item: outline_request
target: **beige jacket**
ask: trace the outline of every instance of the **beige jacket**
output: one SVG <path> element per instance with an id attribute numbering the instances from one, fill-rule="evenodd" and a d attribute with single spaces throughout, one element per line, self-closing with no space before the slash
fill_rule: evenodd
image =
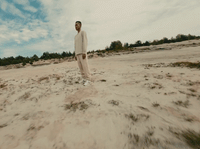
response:
<path id="1" fill-rule="evenodd" d="M 74 41 L 75 51 L 75 55 L 82 54 L 87 54 L 87 47 L 88 43 L 87 36 L 85 31 L 82 30 L 75 36 Z"/>

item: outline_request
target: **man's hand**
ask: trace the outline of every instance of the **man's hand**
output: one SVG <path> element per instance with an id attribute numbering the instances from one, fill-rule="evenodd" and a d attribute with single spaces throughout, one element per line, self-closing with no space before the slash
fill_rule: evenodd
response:
<path id="1" fill-rule="evenodd" d="M 75 55 L 75 60 L 77 60 L 77 57 Z"/>
<path id="2" fill-rule="evenodd" d="M 82 58 L 85 59 L 86 58 L 86 54 L 82 54 Z"/>

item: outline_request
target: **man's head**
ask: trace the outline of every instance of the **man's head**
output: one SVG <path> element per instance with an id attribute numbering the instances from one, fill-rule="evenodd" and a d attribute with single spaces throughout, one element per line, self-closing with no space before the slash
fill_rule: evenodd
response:
<path id="1" fill-rule="evenodd" d="M 82 24 L 80 21 L 76 21 L 75 24 L 75 28 L 78 32 L 81 28 Z"/>

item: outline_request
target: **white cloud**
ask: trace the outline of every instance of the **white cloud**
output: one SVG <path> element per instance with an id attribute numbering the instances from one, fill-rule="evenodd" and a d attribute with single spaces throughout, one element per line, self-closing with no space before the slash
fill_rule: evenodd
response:
<path id="1" fill-rule="evenodd" d="M 31 6 L 24 6 L 23 9 L 29 11 L 33 12 L 33 13 L 37 12 L 37 9 Z"/>
<path id="2" fill-rule="evenodd" d="M 7 5 L 8 4 L 4 1 L 2 1 L 1 3 L 0 1 L 1 7 L 1 9 L 5 11 L 6 11 Z"/>
<path id="3" fill-rule="evenodd" d="M 6 12 L 8 12 L 14 15 L 20 16 L 22 18 L 26 18 L 25 15 L 23 15 L 21 11 L 17 8 L 14 6 L 14 4 L 6 2 L 5 0 L 1 0 L 0 3 L 2 11 L 3 10 Z"/>
<path id="4" fill-rule="evenodd" d="M 29 1 L 27 0 L 13 0 L 14 3 L 22 5 L 28 5 L 29 3 Z"/>
<path id="5" fill-rule="evenodd" d="M 13 56 L 14 57 L 18 56 L 17 52 L 18 53 L 19 52 L 15 49 L 11 48 L 7 48 L 5 49 L 1 52 L 2 54 L 1 53 L 1 58 L 4 58 L 5 56 L 5 58 Z"/>
<path id="6" fill-rule="evenodd" d="M 11 21 L 4 21 L 0 20 L 0 23 L 5 24 L 0 26 L 0 43 L 1 45 L 6 42 L 12 41 L 16 41 L 19 44 L 23 42 L 24 41 L 28 42 L 30 39 L 45 38 L 48 36 L 48 30 L 44 28 L 43 27 L 44 22 L 43 24 L 41 21 L 37 20 L 30 22 L 26 25 L 20 24 L 20 22 L 17 22 L 13 20 Z"/>
<path id="7" fill-rule="evenodd" d="M 14 3 L 18 4 L 23 5 L 23 9 L 29 11 L 33 12 L 33 13 L 37 12 L 37 9 L 31 6 L 30 5 L 30 4 L 28 0 L 13 0 Z"/>

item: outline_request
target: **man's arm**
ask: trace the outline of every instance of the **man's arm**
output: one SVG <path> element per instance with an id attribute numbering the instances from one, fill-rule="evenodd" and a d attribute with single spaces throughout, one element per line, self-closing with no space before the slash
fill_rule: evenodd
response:
<path id="1" fill-rule="evenodd" d="M 84 51 L 82 51 L 85 55 L 87 52 L 87 46 L 88 42 L 86 32 L 84 31 L 82 31 L 82 50 Z"/>
<path id="2" fill-rule="evenodd" d="M 74 55 L 75 59 L 76 60 L 77 60 L 76 53 L 76 49 L 75 51 L 76 47 L 75 38 L 74 36 L 74 47 L 75 57 Z"/>

